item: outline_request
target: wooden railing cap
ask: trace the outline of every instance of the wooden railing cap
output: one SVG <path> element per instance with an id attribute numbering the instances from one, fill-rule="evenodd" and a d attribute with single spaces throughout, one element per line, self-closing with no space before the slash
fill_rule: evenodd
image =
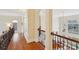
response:
<path id="1" fill-rule="evenodd" d="M 39 29 L 37 30 L 40 31 L 45 32 L 45 30 Z"/>
<path id="2" fill-rule="evenodd" d="M 56 34 L 53 32 L 51 32 L 51 35 L 54 35 L 65 39 L 68 40 L 78 43 L 79 43 L 79 41 L 74 39 L 70 38 L 57 34 Z"/>

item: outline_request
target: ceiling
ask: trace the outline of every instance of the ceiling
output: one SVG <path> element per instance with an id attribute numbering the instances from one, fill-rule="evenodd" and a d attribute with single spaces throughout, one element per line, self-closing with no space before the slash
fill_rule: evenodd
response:
<path id="1" fill-rule="evenodd" d="M 79 9 L 53 9 L 53 16 L 57 17 L 64 16 L 62 15 L 67 16 L 75 15 L 79 14 Z"/>
<path id="2" fill-rule="evenodd" d="M 25 9 L 0 9 L 0 15 L 4 15 L 15 16 L 24 16 L 26 11 Z"/>

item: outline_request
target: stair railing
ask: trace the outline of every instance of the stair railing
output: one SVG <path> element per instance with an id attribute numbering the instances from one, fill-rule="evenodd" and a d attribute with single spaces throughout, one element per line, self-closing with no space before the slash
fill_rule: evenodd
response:
<path id="1" fill-rule="evenodd" d="M 38 38 L 39 42 L 41 42 L 45 47 L 45 31 L 43 29 L 42 31 L 40 27 L 38 30 Z"/>
<path id="2" fill-rule="evenodd" d="M 55 50 L 78 50 L 79 48 L 79 40 L 66 37 L 53 32 L 51 32 L 52 37 L 53 35 L 52 42 L 52 49 Z"/>

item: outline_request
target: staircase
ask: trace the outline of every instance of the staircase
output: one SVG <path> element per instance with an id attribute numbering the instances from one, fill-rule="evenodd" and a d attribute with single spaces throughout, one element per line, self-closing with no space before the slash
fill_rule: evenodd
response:
<path id="1" fill-rule="evenodd" d="M 13 29 L 9 29 L 8 32 L 2 34 L 4 35 L 0 36 L 0 49 L 2 50 L 6 50 L 7 49 L 12 37 L 14 33 L 14 29 L 12 28 Z"/>
<path id="2" fill-rule="evenodd" d="M 53 32 L 51 32 L 52 38 L 53 36 L 52 41 L 52 47 L 53 45 L 52 49 L 55 50 L 78 50 L 79 48 L 79 41 L 75 39 L 70 38 L 57 34 Z"/>

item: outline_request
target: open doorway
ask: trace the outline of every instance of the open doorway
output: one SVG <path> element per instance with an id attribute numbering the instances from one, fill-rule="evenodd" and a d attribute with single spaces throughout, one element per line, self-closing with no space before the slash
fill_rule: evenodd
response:
<path id="1" fill-rule="evenodd" d="M 17 20 L 13 20 L 12 25 L 13 23 L 13 27 L 15 31 L 16 33 L 17 31 L 17 27 L 18 21 Z"/>

